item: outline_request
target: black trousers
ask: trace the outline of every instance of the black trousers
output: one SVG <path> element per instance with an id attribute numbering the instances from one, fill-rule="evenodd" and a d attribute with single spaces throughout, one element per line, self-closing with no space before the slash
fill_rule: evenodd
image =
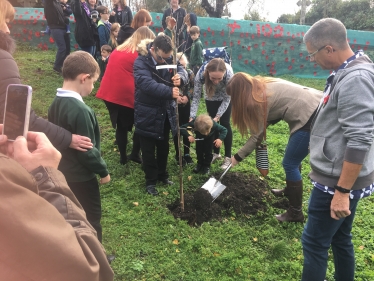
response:
<path id="1" fill-rule="evenodd" d="M 188 103 L 184 106 L 178 106 L 179 120 L 179 124 L 180 126 L 184 124 L 188 123 L 189 119 L 190 111 L 190 101 L 188 101 Z M 181 135 L 181 138 L 183 138 L 183 147 L 184 155 L 186 154 L 190 154 L 190 143 L 188 139 L 188 137 L 185 137 Z M 180 159 L 179 158 L 178 147 L 178 138 L 176 134 L 173 139 L 174 141 L 175 150 L 176 154 L 176 158 Z"/>
<path id="2" fill-rule="evenodd" d="M 168 157 L 169 151 L 169 141 L 170 125 L 169 121 L 166 116 L 166 120 L 164 126 L 164 140 L 159 140 L 152 138 L 139 135 L 142 154 L 143 164 L 143 168 L 145 175 L 146 182 L 146 186 L 151 185 L 156 185 L 157 180 L 161 180 L 168 179 L 167 164 Z"/>
<path id="3" fill-rule="evenodd" d="M 117 123 L 116 133 L 115 135 L 118 147 L 120 154 L 120 163 L 123 164 L 127 162 L 127 153 L 128 135 L 129 129 L 131 132 L 131 128 L 130 128 L 126 126 L 121 126 L 121 120 L 118 120 Z M 140 140 L 138 135 L 134 132 L 133 137 L 133 145 L 131 155 L 135 156 L 139 154 L 140 150 Z"/>
<path id="4" fill-rule="evenodd" d="M 212 136 L 207 136 L 203 139 L 205 140 L 200 140 L 196 141 L 196 145 L 197 163 L 203 166 L 211 167 L 210 166 L 213 156 L 212 152 L 213 146 L 213 142 L 215 139 L 215 134 L 210 135 Z"/>
<path id="5" fill-rule="evenodd" d="M 230 103 L 227 109 L 221 117 L 219 122 L 220 124 L 221 125 L 227 129 L 227 134 L 225 139 L 224 140 L 225 152 L 225 156 L 231 158 L 232 142 L 233 137 L 230 123 L 231 111 L 231 103 Z M 222 102 L 223 101 L 213 101 L 205 100 L 206 104 L 206 107 L 209 115 L 213 118 L 215 117 Z M 220 148 L 218 148 L 214 146 L 214 153 L 215 153 L 219 154 Z M 219 134 L 218 131 L 215 136 L 214 140 L 218 138 Z"/>
<path id="6" fill-rule="evenodd" d="M 82 182 L 68 182 L 68 185 L 82 206 L 86 214 L 87 218 L 89 222 L 97 232 L 98 241 L 102 242 L 102 227 L 100 222 L 102 213 L 101 206 L 101 200 L 100 195 L 99 184 L 96 177 L 88 181 Z"/>

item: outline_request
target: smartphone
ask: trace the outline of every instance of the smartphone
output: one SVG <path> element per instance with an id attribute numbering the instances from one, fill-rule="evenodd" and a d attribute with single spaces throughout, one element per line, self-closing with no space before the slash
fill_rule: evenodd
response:
<path id="1" fill-rule="evenodd" d="M 3 126 L 3 134 L 8 136 L 8 140 L 13 141 L 19 136 L 24 136 L 26 139 L 29 126 L 29 121 L 31 104 L 32 94 L 32 89 L 29 85 L 15 84 L 10 84 L 7 88 L 4 111 Z"/>

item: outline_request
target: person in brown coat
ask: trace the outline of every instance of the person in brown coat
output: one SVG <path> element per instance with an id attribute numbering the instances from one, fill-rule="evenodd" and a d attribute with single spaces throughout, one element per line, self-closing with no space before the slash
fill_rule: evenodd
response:
<path id="1" fill-rule="evenodd" d="M 86 215 L 77 199 L 69 188 L 63 175 L 57 169 L 61 155 L 52 145 L 43 133 L 29 132 L 26 139 L 19 136 L 14 142 L 8 143 L 6 136 L 0 135 L 0 196 L 1 200 L 0 209 L 1 214 L 0 219 L 1 232 L 0 247 L 0 280 L 15 281 L 22 280 L 26 281 L 37 280 L 62 281 L 70 280 L 89 281 L 113 281 L 113 272 L 107 260 L 105 250 L 97 238 L 96 232 L 86 219 Z M 32 152 L 28 150 L 28 145 L 32 147 Z"/>
<path id="2" fill-rule="evenodd" d="M 252 134 L 247 142 L 232 158 L 232 166 L 236 165 L 252 152 L 263 139 L 264 124 L 271 125 L 283 120 L 289 125 L 290 135 L 282 163 L 286 174 L 286 187 L 283 189 L 273 189 L 272 191 L 275 196 L 286 196 L 289 200 L 289 207 L 286 213 L 276 216 L 278 221 L 304 222 L 304 217 L 302 211 L 302 199 L 303 187 L 301 174 L 299 168 L 303 159 L 308 155 L 309 151 L 310 127 L 320 100 L 322 95 L 320 91 L 283 80 L 258 76 L 253 77 L 245 73 L 240 72 L 235 74 L 228 83 L 226 90 L 228 95 L 231 96 L 232 110 L 232 120 L 234 125 L 237 126 L 242 136 Z"/>

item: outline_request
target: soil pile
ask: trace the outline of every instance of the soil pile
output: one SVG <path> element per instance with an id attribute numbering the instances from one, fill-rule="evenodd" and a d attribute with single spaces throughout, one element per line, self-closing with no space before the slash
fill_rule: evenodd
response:
<path id="1" fill-rule="evenodd" d="M 199 187 L 193 194 L 185 194 L 185 201 L 184 212 L 181 212 L 179 199 L 168 206 L 175 218 L 179 218 L 187 221 L 189 225 L 200 225 L 205 222 L 215 219 L 220 220 L 225 217 L 229 216 L 234 212 L 238 215 L 254 215 L 260 212 L 266 212 L 270 201 L 275 198 L 270 193 L 270 189 L 266 183 L 253 175 L 248 176 L 240 173 L 227 173 L 221 182 L 227 187 L 218 198 L 212 203 L 212 198 L 209 192 Z M 279 205 L 278 208 L 286 208 L 285 203 L 278 201 Z M 222 174 L 212 175 L 217 179 Z"/>

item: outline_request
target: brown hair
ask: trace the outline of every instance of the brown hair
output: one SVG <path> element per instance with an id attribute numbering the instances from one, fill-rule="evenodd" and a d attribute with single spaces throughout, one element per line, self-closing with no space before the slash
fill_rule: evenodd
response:
<path id="1" fill-rule="evenodd" d="M 131 27 L 135 29 L 136 31 L 139 27 L 144 26 L 145 26 L 147 22 L 151 22 L 152 20 L 152 18 L 148 10 L 144 9 L 140 9 L 135 15 L 131 24 Z"/>
<path id="2" fill-rule="evenodd" d="M 112 5 L 116 8 L 118 8 L 118 5 L 121 5 L 121 8 L 124 9 L 127 5 L 126 0 L 119 0 L 119 4 L 114 4 Z"/>
<path id="3" fill-rule="evenodd" d="M 62 71 L 62 76 L 65 81 L 72 81 L 76 79 L 78 75 L 83 74 L 89 74 L 91 78 L 100 75 L 100 69 L 98 64 L 91 54 L 84 51 L 76 51 L 67 56 L 63 64 Z"/>
<path id="4" fill-rule="evenodd" d="M 1 0 L 0 3 L 0 26 L 3 26 L 1 25 L 6 24 L 6 20 L 9 20 L 10 22 L 14 20 L 15 10 L 11 3 L 9 1 L 5 0 Z"/>
<path id="5" fill-rule="evenodd" d="M 100 14 L 104 14 L 109 13 L 109 11 L 108 7 L 104 6 L 98 6 L 96 9 L 99 14 L 99 17 L 101 17 Z"/>
<path id="6" fill-rule="evenodd" d="M 110 38 L 112 45 L 112 46 L 116 48 L 118 45 L 117 39 L 114 35 L 113 32 L 118 29 L 119 31 L 120 27 L 120 24 L 118 23 L 114 23 L 111 25 L 110 34 Z"/>
<path id="7" fill-rule="evenodd" d="M 119 51 L 126 51 L 134 53 L 136 50 L 137 45 L 143 40 L 146 39 L 153 39 L 156 37 L 155 36 L 152 30 L 151 30 L 146 26 L 142 26 L 135 31 L 132 36 L 128 38 L 125 42 L 118 46 L 117 49 Z"/>
<path id="8" fill-rule="evenodd" d="M 197 26 L 192 26 L 190 29 L 190 35 L 200 34 L 200 28 Z"/>
<path id="9" fill-rule="evenodd" d="M 195 120 L 194 125 L 194 129 L 202 134 L 206 134 L 210 131 L 213 126 L 213 121 L 211 117 L 207 114 L 201 114 L 203 115 L 199 115 Z"/>
<path id="10" fill-rule="evenodd" d="M 224 75 L 226 72 L 226 65 L 223 59 L 219 58 L 214 58 L 205 66 L 205 70 L 203 76 L 204 74 L 206 93 L 209 98 L 210 98 L 214 95 L 216 87 L 210 79 L 209 74 L 209 72 L 222 72 Z"/>
<path id="11" fill-rule="evenodd" d="M 109 45 L 105 45 L 107 44 L 103 45 L 102 44 L 101 51 L 103 51 L 103 50 L 108 52 L 111 53 L 112 51 L 112 47 Z"/>
<path id="12" fill-rule="evenodd" d="M 266 84 L 269 83 L 279 81 L 275 78 L 258 76 L 253 77 L 243 72 L 238 72 L 230 79 L 226 87 L 226 91 L 229 96 L 231 96 L 232 112 L 232 119 L 233 123 L 238 129 L 242 136 L 247 136 L 249 131 L 254 134 L 258 134 L 261 127 L 262 129 L 264 122 L 264 118 L 267 122 L 267 112 L 264 113 L 265 104 L 268 94 L 266 94 Z"/>

